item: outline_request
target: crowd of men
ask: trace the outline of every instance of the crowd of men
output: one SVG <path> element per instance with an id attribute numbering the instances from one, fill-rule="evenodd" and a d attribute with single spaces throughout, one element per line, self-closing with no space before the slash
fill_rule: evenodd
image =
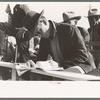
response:
<path id="1" fill-rule="evenodd" d="M 14 62 L 16 54 L 15 51 L 16 47 L 18 49 L 17 58 L 17 62 L 20 63 L 31 63 L 34 68 L 37 61 L 45 61 L 52 58 L 53 62 L 58 64 L 59 66 L 64 68 L 65 72 L 68 68 L 72 68 L 73 66 L 77 66 L 76 69 L 80 68 L 83 73 L 86 74 L 94 69 L 96 69 L 99 64 L 99 61 L 93 58 L 92 54 L 90 52 L 90 47 L 86 44 L 90 41 L 99 41 L 100 39 L 99 30 L 100 32 L 100 22 L 99 24 L 100 13 L 98 13 L 98 9 L 94 8 L 93 9 L 89 9 L 87 19 L 89 21 L 90 27 L 87 31 L 84 27 L 78 27 L 77 24 L 78 20 L 80 20 L 82 16 L 76 16 L 74 11 L 67 11 L 62 13 L 63 21 L 64 22 L 59 23 L 49 20 L 47 20 L 45 16 L 42 14 L 44 14 L 44 10 L 41 11 L 41 13 L 38 13 L 29 9 L 27 5 L 21 4 L 16 4 L 13 9 L 13 15 L 11 12 L 10 5 L 7 5 L 6 12 L 6 14 L 7 12 L 9 17 L 8 22 L 0 22 L 0 59 L 3 61 L 10 62 Z M 26 80 L 52 80 L 52 78 L 51 77 L 47 77 L 40 75 L 34 74 L 27 72 L 26 73 L 22 75 L 22 78 Z M 2 75 L 2 79 L 5 80 L 9 79 L 10 77 L 11 70 L 6 68 L 1 68 L 0 70 Z M 15 44 L 11 42 L 7 41 L 12 37 L 13 37 L 15 38 L 16 42 Z M 100 48 L 100 47 L 94 46 L 93 45 L 92 49 L 99 50 Z"/>

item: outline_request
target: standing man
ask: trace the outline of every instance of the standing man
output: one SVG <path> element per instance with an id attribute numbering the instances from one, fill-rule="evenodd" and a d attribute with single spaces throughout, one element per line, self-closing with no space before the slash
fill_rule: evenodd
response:
<path id="1" fill-rule="evenodd" d="M 65 11 L 67 12 L 63 12 L 62 16 L 63 14 L 63 21 L 64 23 L 68 23 L 72 25 L 74 25 L 78 27 L 78 28 L 80 31 L 81 35 L 82 35 L 85 42 L 85 43 L 88 42 L 89 42 L 90 38 L 90 36 L 88 32 L 85 28 L 77 26 L 77 22 L 78 24 L 78 22 L 81 18 L 81 16 L 74 15 L 76 14 L 72 11 Z"/>
<path id="2" fill-rule="evenodd" d="M 83 38 L 80 33 L 77 27 L 67 24 L 61 23 L 57 23 L 50 20 L 47 20 L 43 15 L 43 10 L 40 14 L 35 12 L 34 11 L 32 17 L 31 17 L 33 22 L 32 23 L 33 29 L 30 34 L 24 33 L 24 36 L 28 36 L 31 37 L 35 35 L 41 37 L 40 43 L 40 47 L 38 56 L 36 61 L 46 61 L 49 54 L 50 55 L 51 55 L 53 59 L 58 65 L 62 67 L 66 70 L 66 69 L 74 66 L 78 66 L 85 72 L 83 73 L 87 73 L 92 70 L 96 68 L 95 67 L 94 63 L 89 60 L 93 58 L 89 58 L 85 44 L 83 40 Z M 25 19 L 27 22 L 28 20 L 28 14 Z M 33 65 L 35 66 L 35 64 L 33 61 Z M 28 27 L 28 24 L 25 26 Z"/>
<path id="3" fill-rule="evenodd" d="M 97 42 L 95 41 L 100 41 L 100 22 L 99 21 L 100 17 L 100 13 L 98 9 L 94 8 L 93 9 L 89 9 L 87 19 L 88 17 L 89 25 L 90 23 L 90 28 L 88 29 L 90 36 L 90 41 Z M 93 46 L 93 49 L 96 50 L 100 50 L 100 46 Z M 99 65 L 100 61 L 97 59 L 95 59 L 96 65 L 97 67 Z"/>
<path id="4" fill-rule="evenodd" d="M 6 9 L 6 13 L 7 13 L 9 17 L 8 22 L 0 22 L 0 37 L 2 34 L 2 38 L 1 42 L 0 43 L 2 43 L 1 45 L 1 49 L 0 53 L 5 55 L 7 53 L 9 55 L 12 55 L 11 54 L 9 47 L 8 48 L 5 53 L 4 50 L 4 42 L 2 40 L 4 40 L 4 36 L 6 35 L 10 36 L 14 36 L 16 38 L 18 47 L 20 54 L 20 62 L 24 62 L 28 59 L 29 55 L 28 46 L 29 48 L 29 41 L 25 41 L 24 43 L 24 41 L 20 41 L 20 44 L 19 41 L 17 38 L 17 36 L 16 36 L 19 31 L 19 30 L 16 29 L 24 26 L 22 26 L 22 21 L 24 17 L 30 10 L 27 5 L 23 4 L 16 4 L 14 8 L 13 9 L 13 15 L 11 12 L 10 5 L 8 5 Z M 2 69 L 1 73 L 2 71 L 3 80 L 6 80 L 10 78 L 10 74 L 9 76 L 10 71 L 6 68 L 2 68 Z M 11 56 L 10 56 L 10 60 L 9 57 L 9 56 L 4 56 L 3 59 L 3 61 L 6 61 L 10 62 L 11 60 Z M 25 46 L 27 49 L 28 50 L 24 50 Z M 13 53 L 12 53 L 13 55 L 15 54 Z M 22 53 L 20 52 L 23 51 Z M 23 53 L 24 51 L 24 55 Z M 2 58 L 2 55 L 1 56 Z"/>

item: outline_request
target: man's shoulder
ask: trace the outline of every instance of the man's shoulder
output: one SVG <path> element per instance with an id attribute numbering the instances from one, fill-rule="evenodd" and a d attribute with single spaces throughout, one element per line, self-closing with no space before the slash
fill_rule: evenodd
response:
<path id="1" fill-rule="evenodd" d="M 66 30 L 73 30 L 73 29 L 77 27 L 72 25 L 71 25 L 67 23 L 61 23 L 63 22 L 59 23 L 55 23 L 57 28 L 59 29 L 63 29 L 62 28 Z"/>
<path id="2" fill-rule="evenodd" d="M 78 25 L 78 28 L 81 32 L 88 33 L 88 30 L 83 27 L 79 27 Z"/>

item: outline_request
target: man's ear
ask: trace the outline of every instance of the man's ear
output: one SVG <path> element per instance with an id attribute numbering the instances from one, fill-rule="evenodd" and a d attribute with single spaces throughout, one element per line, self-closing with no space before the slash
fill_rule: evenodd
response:
<path id="1" fill-rule="evenodd" d="M 46 26 L 47 24 L 47 20 L 45 19 L 43 19 L 43 22 Z"/>

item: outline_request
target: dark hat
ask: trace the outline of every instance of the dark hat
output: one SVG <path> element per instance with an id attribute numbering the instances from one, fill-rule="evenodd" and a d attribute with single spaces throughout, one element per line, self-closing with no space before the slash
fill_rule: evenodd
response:
<path id="1" fill-rule="evenodd" d="M 87 18 L 94 16 L 96 16 L 100 17 L 100 11 L 98 9 L 94 8 L 90 9 L 89 9 Z"/>
<path id="2" fill-rule="evenodd" d="M 38 12 L 32 11 L 28 12 L 26 16 L 25 16 L 23 20 L 22 25 L 30 31 L 31 31 L 41 17 L 41 15 L 42 17 L 44 13 L 44 9 L 41 13 L 36 13 Z"/>
<path id="3" fill-rule="evenodd" d="M 23 19 L 30 10 L 27 5 L 23 4 L 16 4 L 14 8 L 13 9 L 13 14 L 12 21 L 13 27 L 21 27 L 22 25 L 21 24 Z"/>
<path id="4" fill-rule="evenodd" d="M 15 13 L 21 10 L 25 12 L 26 15 L 30 10 L 29 7 L 25 4 L 16 4 L 13 9 L 13 13 Z"/>
<path id="5" fill-rule="evenodd" d="M 74 19 L 76 20 L 80 20 L 81 16 L 76 16 L 74 12 L 70 11 L 66 12 L 63 13 L 63 18 L 64 22 L 67 21 Z"/>

